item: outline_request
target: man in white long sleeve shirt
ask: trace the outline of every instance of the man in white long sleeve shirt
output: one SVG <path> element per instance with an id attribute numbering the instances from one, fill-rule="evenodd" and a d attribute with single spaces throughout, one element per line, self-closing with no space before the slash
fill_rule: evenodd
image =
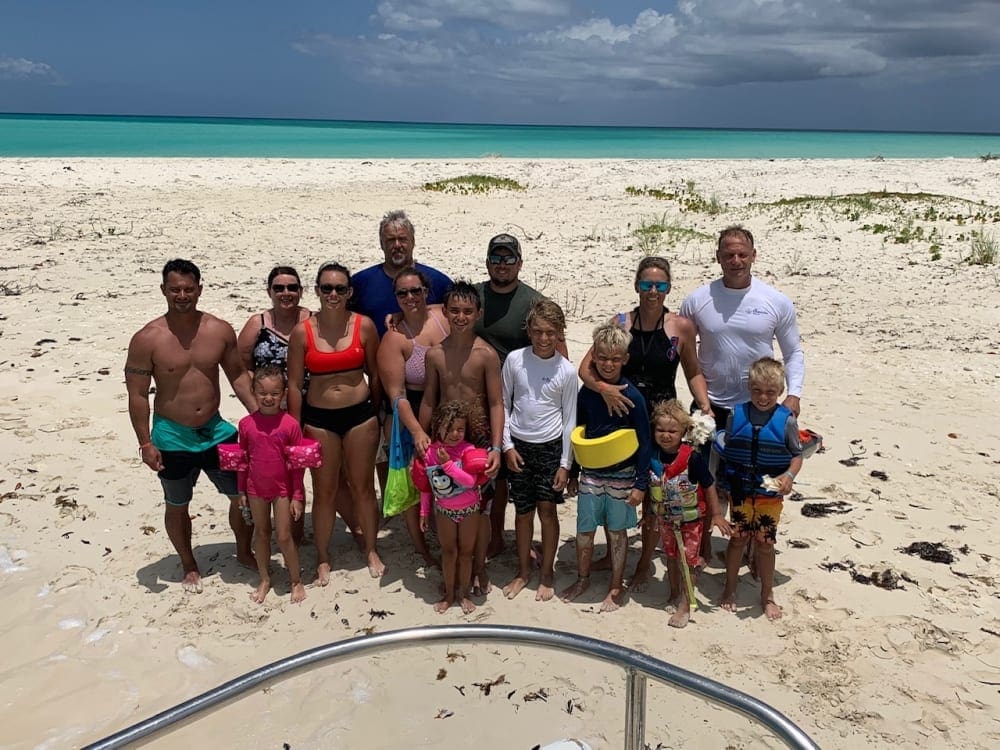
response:
<path id="1" fill-rule="evenodd" d="M 700 366 L 708 385 L 708 393 L 719 428 L 723 429 L 729 413 L 735 405 L 749 399 L 747 379 L 750 365 L 759 358 L 774 355 L 773 342 L 777 340 L 786 369 L 787 395 L 783 402 L 797 417 L 804 378 L 804 357 L 793 303 L 787 296 L 752 275 L 751 270 L 756 257 L 752 233 L 739 226 L 732 226 L 721 231 L 718 243 L 717 258 L 722 270 L 722 277 L 695 290 L 683 301 L 679 313 L 694 322 L 699 339 L 698 356 Z"/>
<path id="2" fill-rule="evenodd" d="M 717 428 L 723 431 L 734 406 L 749 399 L 748 373 L 751 364 L 762 357 L 773 356 L 773 341 L 777 340 L 784 363 L 788 392 L 783 403 L 797 417 L 800 411 L 800 399 L 804 378 L 804 357 L 793 303 L 787 296 L 751 275 L 752 265 L 756 258 L 753 236 L 750 231 L 737 224 L 721 230 L 718 242 L 717 257 L 723 276 L 697 289 L 682 302 L 679 314 L 694 321 L 698 337 L 698 360 L 708 387 L 708 393 Z M 701 556 L 711 560 L 711 527 L 708 523 L 702 538 Z M 728 493 L 720 487 L 718 496 L 724 504 L 728 502 Z"/>

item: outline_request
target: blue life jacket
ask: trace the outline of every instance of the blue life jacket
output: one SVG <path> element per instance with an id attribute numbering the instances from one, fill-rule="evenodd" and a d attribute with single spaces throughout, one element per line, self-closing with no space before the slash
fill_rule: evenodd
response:
<path id="1" fill-rule="evenodd" d="M 742 497 L 754 494 L 776 495 L 777 493 L 765 490 L 762 485 L 764 474 L 776 476 L 788 470 L 793 456 L 787 448 L 785 437 L 786 423 L 792 412 L 786 407 L 779 405 L 767 423 L 759 428 L 752 425 L 749 419 L 749 403 L 743 403 L 736 406 L 732 413 L 732 429 L 726 436 L 724 454 L 727 481 L 733 494 Z"/>

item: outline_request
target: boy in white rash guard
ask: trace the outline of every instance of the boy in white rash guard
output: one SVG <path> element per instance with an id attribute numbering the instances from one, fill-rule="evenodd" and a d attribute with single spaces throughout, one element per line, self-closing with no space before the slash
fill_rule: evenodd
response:
<path id="1" fill-rule="evenodd" d="M 696 289 L 682 303 L 679 314 L 694 321 L 698 337 L 698 361 L 707 383 L 709 398 L 718 430 L 724 429 L 735 405 L 746 400 L 748 389 L 747 374 L 751 363 L 774 354 L 773 341 L 777 340 L 784 363 L 787 385 L 787 394 L 782 404 L 798 417 L 804 377 L 804 359 L 794 305 L 787 296 L 750 274 L 756 255 L 752 233 L 738 224 L 720 231 L 716 256 L 722 271 L 722 277 Z M 702 556 L 711 559 L 711 528 L 705 528 L 702 540 Z M 728 494 L 720 488 L 720 501 L 725 505 L 728 501 Z"/>
<path id="2" fill-rule="evenodd" d="M 509 472 L 510 494 L 516 510 L 516 538 L 519 566 L 518 573 L 503 589 L 505 595 L 513 600 L 531 578 L 531 547 L 536 509 L 541 521 L 542 557 L 536 601 L 548 601 L 554 597 L 554 562 L 559 539 L 559 524 L 556 505 L 562 502 L 571 464 L 571 433 L 576 424 L 577 378 L 575 367 L 556 350 L 565 332 L 565 319 L 562 309 L 555 303 L 544 298 L 535 302 L 527 315 L 526 326 L 531 346 L 511 351 L 502 368 L 503 399 L 505 414 L 503 450 Z"/>

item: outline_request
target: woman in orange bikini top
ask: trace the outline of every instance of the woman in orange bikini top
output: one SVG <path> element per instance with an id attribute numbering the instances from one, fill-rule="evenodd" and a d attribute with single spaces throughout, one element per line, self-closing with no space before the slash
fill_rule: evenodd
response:
<path id="1" fill-rule="evenodd" d="M 336 263 L 326 263 L 318 271 L 315 289 L 321 305 L 315 316 L 297 325 L 290 336 L 288 358 L 288 412 L 302 422 L 304 435 L 320 441 L 323 453 L 323 465 L 312 471 L 314 493 L 313 522 L 318 559 L 317 583 L 327 585 L 330 575 L 329 544 L 335 521 L 341 472 L 348 479 L 351 493 L 342 493 L 341 502 L 350 506 L 341 509 L 345 520 L 356 520 L 363 534 L 368 568 L 373 577 L 381 576 L 384 568 L 375 548 L 377 533 L 377 509 L 374 485 L 375 456 L 379 442 L 379 427 L 376 416 L 381 390 L 377 369 L 378 333 L 371 319 L 347 309 L 352 292 L 348 268 Z M 308 392 L 302 393 L 306 371 L 309 375 Z"/>

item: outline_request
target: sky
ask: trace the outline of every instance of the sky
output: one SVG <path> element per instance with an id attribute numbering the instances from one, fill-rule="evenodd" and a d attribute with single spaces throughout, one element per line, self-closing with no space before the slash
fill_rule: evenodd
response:
<path id="1" fill-rule="evenodd" d="M 1000 132 L 1000 0 L 465 0 L 91 0 L 0 0 L 0 112 L 273 117 L 435 122 Z"/>

